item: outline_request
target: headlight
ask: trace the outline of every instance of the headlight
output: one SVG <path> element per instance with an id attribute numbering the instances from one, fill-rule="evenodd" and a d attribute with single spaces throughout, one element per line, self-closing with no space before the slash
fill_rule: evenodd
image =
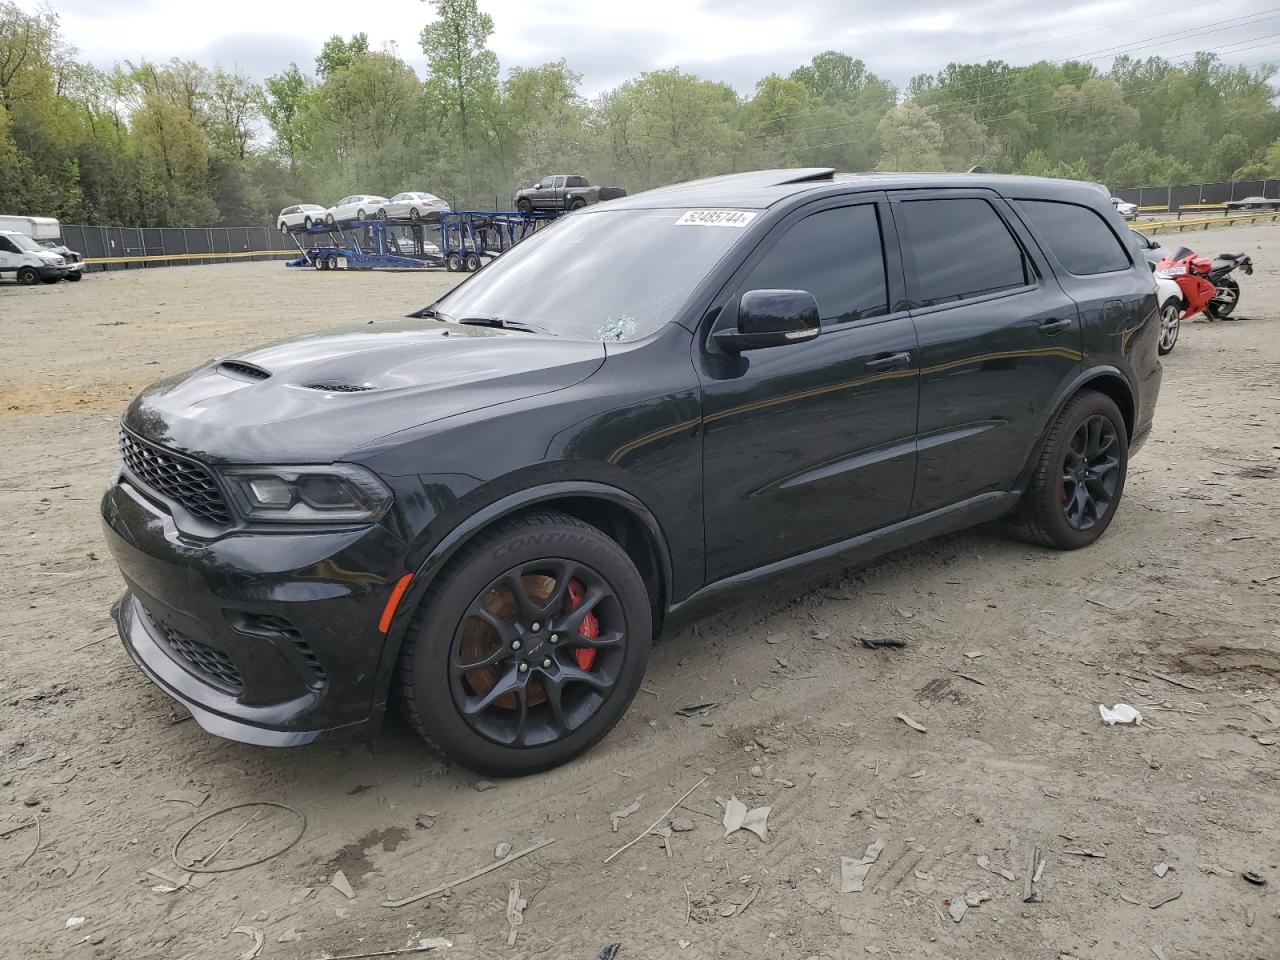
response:
<path id="1" fill-rule="evenodd" d="M 241 513 L 249 519 L 267 522 L 371 522 L 381 517 L 391 503 L 392 493 L 370 470 L 351 464 L 336 464 L 323 466 L 248 467 L 227 469 L 222 472 L 233 492 Z"/>

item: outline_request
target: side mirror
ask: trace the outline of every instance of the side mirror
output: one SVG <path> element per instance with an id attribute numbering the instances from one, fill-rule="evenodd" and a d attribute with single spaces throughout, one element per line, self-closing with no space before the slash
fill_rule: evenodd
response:
<path id="1" fill-rule="evenodd" d="M 749 291 L 743 294 L 738 305 L 736 328 L 727 328 L 714 332 L 713 340 L 721 348 L 731 353 L 808 341 L 820 334 L 820 319 L 817 302 L 811 293 L 800 290 L 764 289 Z"/>

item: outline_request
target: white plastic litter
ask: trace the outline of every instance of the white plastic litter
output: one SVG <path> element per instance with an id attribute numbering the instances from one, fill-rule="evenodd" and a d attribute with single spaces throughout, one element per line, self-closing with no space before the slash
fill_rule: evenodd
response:
<path id="1" fill-rule="evenodd" d="M 1124 724 L 1141 724 L 1143 719 L 1141 713 L 1131 705 L 1120 703 L 1109 708 L 1099 703 L 1099 709 L 1102 721 L 1107 725 Z"/>

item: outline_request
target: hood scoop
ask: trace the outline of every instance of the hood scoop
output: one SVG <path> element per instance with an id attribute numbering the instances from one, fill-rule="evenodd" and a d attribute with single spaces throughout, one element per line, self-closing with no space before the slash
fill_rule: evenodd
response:
<path id="1" fill-rule="evenodd" d="M 270 372 L 256 365 L 238 360 L 224 360 L 218 366 L 219 372 L 236 379 L 259 381 L 267 379 L 271 376 Z"/>
<path id="2" fill-rule="evenodd" d="M 328 393 L 349 393 L 369 391 L 377 388 L 370 385 L 337 382 L 306 383 L 303 388 Z"/>

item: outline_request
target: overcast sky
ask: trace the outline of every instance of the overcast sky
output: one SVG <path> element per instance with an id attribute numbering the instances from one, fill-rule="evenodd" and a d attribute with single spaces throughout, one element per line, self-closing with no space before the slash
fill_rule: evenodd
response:
<path id="1" fill-rule="evenodd" d="M 1081 57 L 1105 67 L 1117 51 L 1178 58 L 1197 49 L 1219 49 L 1227 61 L 1251 64 L 1280 60 L 1280 8 L 1257 0 L 1185 3 L 1144 0 L 1100 0 L 1051 4 L 1011 0 L 786 0 L 644 0 L 643 4 L 589 0 L 479 0 L 497 26 L 490 43 L 504 67 L 535 65 L 562 57 L 584 77 L 583 90 L 589 97 L 645 70 L 674 66 L 728 83 L 746 95 L 767 72 L 788 72 L 822 50 L 836 49 L 864 59 L 871 70 L 901 85 L 916 73 L 936 71 L 950 61 L 968 62 L 996 56 L 1013 63 Z M 421 0 L 308 0 L 291 3 L 280 0 L 52 0 L 67 38 L 85 58 L 104 67 L 120 60 L 184 58 L 241 69 L 259 79 L 295 62 L 310 73 L 316 53 L 327 36 L 365 31 L 375 49 L 391 44 L 423 75 L 426 66 L 416 38 L 434 10 Z M 20 6 L 35 10 L 41 0 L 17 0 Z"/>

